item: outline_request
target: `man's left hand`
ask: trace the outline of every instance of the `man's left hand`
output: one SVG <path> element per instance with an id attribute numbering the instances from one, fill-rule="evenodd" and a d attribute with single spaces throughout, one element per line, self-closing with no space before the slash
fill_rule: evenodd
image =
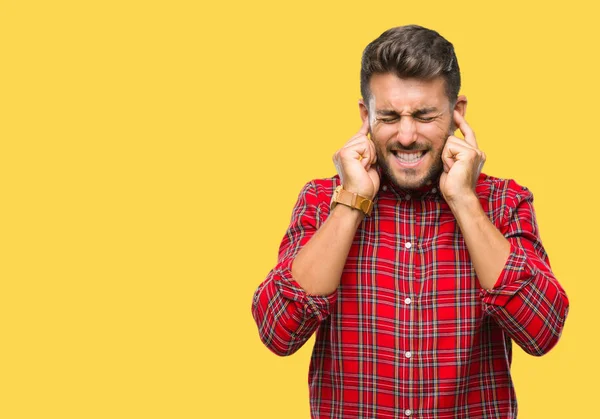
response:
<path id="1" fill-rule="evenodd" d="M 479 149 L 476 141 L 475 134 L 461 114 L 455 110 L 454 113 L 454 121 L 464 136 L 464 140 L 452 135 L 449 136 L 442 152 L 442 157 L 444 171 L 441 176 L 440 181 L 440 189 L 445 199 L 449 204 L 464 198 L 471 198 L 475 196 L 474 190 L 480 173 L 486 159 L 485 153 Z"/>

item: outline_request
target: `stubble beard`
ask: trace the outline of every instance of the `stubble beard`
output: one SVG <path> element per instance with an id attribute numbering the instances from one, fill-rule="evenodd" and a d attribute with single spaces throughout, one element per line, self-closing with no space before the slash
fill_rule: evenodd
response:
<path id="1" fill-rule="evenodd" d="M 387 178 L 392 185 L 398 188 L 408 190 L 416 190 L 430 184 L 437 184 L 440 177 L 443 172 L 442 154 L 449 136 L 453 135 L 456 128 L 453 122 L 449 122 L 446 139 L 443 145 L 433 156 L 433 163 L 430 167 L 425 175 L 420 179 L 417 178 L 417 170 L 413 169 L 404 169 L 405 176 L 405 180 L 398 179 L 388 164 L 385 158 L 383 151 L 376 146 L 377 164 L 381 169 L 382 175 Z M 425 150 L 429 153 L 435 153 L 430 146 L 424 147 L 417 143 L 413 143 L 410 147 L 397 147 L 395 148 L 408 151 L 415 150 Z M 389 145 L 387 149 L 387 155 L 391 154 L 393 159 L 395 157 L 391 151 L 393 145 Z M 370 131 L 371 138 L 373 138 L 373 132 Z"/>
<path id="2" fill-rule="evenodd" d="M 397 178 L 395 174 L 390 167 L 385 157 L 380 149 L 376 149 L 377 155 L 377 163 L 382 170 L 382 174 L 387 178 L 392 185 L 398 188 L 408 190 L 414 190 L 422 188 L 424 186 L 437 182 L 443 171 L 443 164 L 441 158 L 442 147 L 433 157 L 433 163 L 423 177 L 418 179 L 417 170 L 415 169 L 404 169 L 403 172 L 405 176 L 401 179 Z M 395 158 L 392 153 L 388 149 L 388 156 L 392 155 L 392 158 Z M 434 153 L 434 151 L 428 148 L 427 153 Z"/>

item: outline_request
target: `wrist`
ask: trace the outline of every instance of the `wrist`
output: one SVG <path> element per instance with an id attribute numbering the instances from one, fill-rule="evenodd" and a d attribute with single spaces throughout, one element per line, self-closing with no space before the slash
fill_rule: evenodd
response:
<path id="1" fill-rule="evenodd" d="M 349 207 L 349 208 L 360 212 L 364 215 L 370 215 L 373 205 L 372 199 L 363 196 L 355 192 L 346 190 L 342 185 L 336 187 L 332 196 L 330 205 L 332 210 L 337 208 L 338 204 Z"/>
<path id="2" fill-rule="evenodd" d="M 331 209 L 330 217 L 342 219 L 346 220 L 350 223 L 356 228 L 361 224 L 364 219 L 366 215 L 362 211 L 349 207 L 345 205 L 337 205 Z"/>
<path id="3" fill-rule="evenodd" d="M 469 215 L 473 216 L 480 212 L 484 212 L 477 196 L 474 191 L 470 190 L 470 191 L 463 193 L 457 195 L 452 198 L 446 200 L 451 210 L 454 214 L 456 218 L 460 215 Z"/>
<path id="4" fill-rule="evenodd" d="M 352 186 L 341 185 L 344 191 L 355 194 L 363 198 L 367 199 L 371 201 L 374 199 L 374 193 L 368 193 Z"/>

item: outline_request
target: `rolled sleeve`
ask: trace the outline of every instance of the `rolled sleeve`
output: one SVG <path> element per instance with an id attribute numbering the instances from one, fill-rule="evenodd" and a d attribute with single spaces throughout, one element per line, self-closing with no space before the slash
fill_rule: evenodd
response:
<path id="1" fill-rule="evenodd" d="M 323 222 L 321 206 L 327 201 L 327 195 L 312 182 L 303 187 L 293 211 L 292 219 L 280 246 L 278 263 L 255 292 L 252 307 L 252 313 L 259 330 L 260 339 L 273 352 L 281 356 L 293 354 L 306 342 L 324 320 L 328 318 L 337 300 L 337 291 L 327 296 L 318 296 L 310 295 L 293 279 L 291 268 L 294 260 L 299 251 L 311 238 Z"/>
<path id="2" fill-rule="evenodd" d="M 309 295 L 291 276 L 291 265 L 282 268 L 275 272 L 279 279 L 276 283 L 282 296 L 287 299 L 297 304 L 301 310 L 301 318 L 308 318 L 316 317 L 320 322 L 330 316 L 331 310 L 337 299 L 337 291 L 327 296 L 321 296 Z"/>
<path id="3" fill-rule="evenodd" d="M 484 304 L 488 306 L 498 306 L 502 307 L 506 305 L 512 297 L 520 291 L 538 272 L 527 263 L 527 258 L 523 250 L 511 244 L 511 251 L 504 268 L 494 286 L 491 290 L 481 290 Z"/>
<path id="4" fill-rule="evenodd" d="M 548 352 L 559 340 L 568 312 L 569 302 L 566 294 L 552 272 L 547 255 L 542 245 L 535 217 L 532 194 L 525 188 L 516 188 L 515 184 L 512 189 L 519 191 L 508 204 L 506 220 L 501 229 L 510 244 L 510 254 L 499 277 L 491 290 L 481 290 L 481 294 L 484 311 L 493 317 L 518 345 L 528 353 L 539 356 Z"/>

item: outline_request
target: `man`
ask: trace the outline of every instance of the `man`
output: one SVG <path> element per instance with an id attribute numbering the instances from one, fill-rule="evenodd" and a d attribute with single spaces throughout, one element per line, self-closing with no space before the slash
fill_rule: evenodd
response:
<path id="1" fill-rule="evenodd" d="M 515 418 L 517 406 L 510 374 L 511 340 L 533 356 L 547 353 L 559 339 L 568 310 L 568 299 L 552 272 L 538 233 L 530 191 L 514 182 L 481 174 L 485 157 L 464 117 L 468 99 L 459 95 L 460 73 L 453 46 L 436 32 L 415 25 L 389 29 L 365 48 L 362 60 L 360 113 L 363 127 L 333 156 L 338 176 L 309 182 L 302 190 L 280 249 L 278 263 L 255 293 L 252 310 L 263 343 L 279 356 L 293 354 L 316 330 L 317 334 L 309 374 L 311 413 L 314 418 Z M 452 135 L 459 128 L 465 139 Z"/>

